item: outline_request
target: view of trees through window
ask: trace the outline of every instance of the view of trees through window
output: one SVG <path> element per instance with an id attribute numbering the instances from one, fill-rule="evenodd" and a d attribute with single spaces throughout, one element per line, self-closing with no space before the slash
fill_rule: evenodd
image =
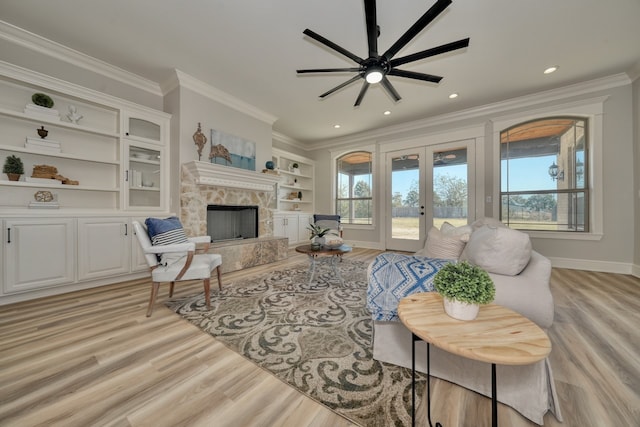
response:
<path id="1" fill-rule="evenodd" d="M 372 200 L 372 153 L 364 151 L 358 151 L 344 155 L 337 159 L 337 168 L 336 211 L 341 217 L 341 222 L 345 224 L 372 224 L 372 211 L 373 207 Z"/>
<path id="2" fill-rule="evenodd" d="M 501 221 L 513 228 L 533 230 L 560 231 L 572 231 L 577 232 L 588 231 L 588 167 L 586 119 L 571 117 L 551 117 L 519 124 L 500 132 L 501 178 L 501 200 L 500 213 Z"/>

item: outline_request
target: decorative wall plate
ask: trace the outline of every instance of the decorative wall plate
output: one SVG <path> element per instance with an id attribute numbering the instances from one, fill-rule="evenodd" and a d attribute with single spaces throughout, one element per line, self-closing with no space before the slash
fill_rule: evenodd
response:
<path id="1" fill-rule="evenodd" d="M 34 195 L 35 200 L 38 202 L 50 202 L 54 199 L 53 195 L 50 191 L 46 191 L 42 190 L 43 191 L 37 191 Z"/>

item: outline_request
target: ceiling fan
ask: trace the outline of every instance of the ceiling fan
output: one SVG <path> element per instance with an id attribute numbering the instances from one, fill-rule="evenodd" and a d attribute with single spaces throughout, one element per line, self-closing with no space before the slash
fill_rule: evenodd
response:
<path id="1" fill-rule="evenodd" d="M 439 0 L 426 12 L 388 49 L 382 55 L 378 53 L 377 39 L 379 32 L 376 15 L 376 0 L 364 0 L 364 5 L 368 45 L 368 57 L 363 59 L 309 29 L 303 30 L 304 34 L 345 56 L 357 63 L 359 67 L 341 68 L 309 69 L 296 70 L 298 74 L 313 73 L 351 72 L 358 73 L 354 77 L 319 96 L 323 98 L 361 79 L 365 80 L 354 105 L 358 107 L 371 84 L 379 83 L 396 102 L 402 99 L 386 76 L 395 76 L 431 82 L 438 84 L 443 77 L 434 75 L 403 70 L 396 68 L 401 65 L 467 47 L 470 39 L 466 38 L 395 59 L 394 56 L 431 22 L 451 4 L 453 0 Z"/>
<path id="2" fill-rule="evenodd" d="M 452 160 L 457 158 L 456 154 L 452 153 L 445 154 L 443 153 L 435 153 L 434 156 L 434 164 L 436 165 L 440 165 L 448 163 L 448 160 Z"/>

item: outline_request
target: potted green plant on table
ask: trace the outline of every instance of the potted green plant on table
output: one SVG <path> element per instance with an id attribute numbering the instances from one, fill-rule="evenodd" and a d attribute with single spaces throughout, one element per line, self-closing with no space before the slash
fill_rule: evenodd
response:
<path id="1" fill-rule="evenodd" d="M 329 228 L 325 228 L 320 226 L 316 224 L 310 224 L 307 228 L 310 232 L 310 236 L 312 249 L 318 250 L 322 246 L 326 246 L 330 248 L 335 248 L 339 247 L 343 244 L 343 240 L 336 234 L 335 230 Z"/>
<path id="2" fill-rule="evenodd" d="M 24 174 L 24 166 L 20 158 L 14 155 L 9 155 L 5 160 L 3 168 L 3 173 L 6 173 L 10 181 L 17 181 L 20 179 L 20 175 Z"/>
<path id="3" fill-rule="evenodd" d="M 475 319 L 478 313 L 480 304 L 487 304 L 493 301 L 495 297 L 495 285 L 487 272 L 479 267 L 464 261 L 463 262 L 447 264 L 434 276 L 434 286 L 437 292 L 443 296 L 445 312 L 452 317 L 461 320 L 471 320 Z"/>

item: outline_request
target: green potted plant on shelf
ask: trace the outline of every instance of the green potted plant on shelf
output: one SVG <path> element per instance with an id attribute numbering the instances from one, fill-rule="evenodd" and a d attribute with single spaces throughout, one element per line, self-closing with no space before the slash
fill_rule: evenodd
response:
<path id="1" fill-rule="evenodd" d="M 445 312 L 452 317 L 461 320 L 471 320 L 475 319 L 478 313 L 480 304 L 487 304 L 493 301 L 495 297 L 495 285 L 486 270 L 465 261 L 447 264 L 438 271 L 434 278 L 434 286 L 437 292 L 443 296 Z"/>
<path id="2" fill-rule="evenodd" d="M 5 160 L 3 168 L 3 173 L 6 173 L 10 181 L 17 181 L 20 179 L 20 175 L 24 174 L 24 166 L 20 158 L 14 155 L 9 155 Z"/>

